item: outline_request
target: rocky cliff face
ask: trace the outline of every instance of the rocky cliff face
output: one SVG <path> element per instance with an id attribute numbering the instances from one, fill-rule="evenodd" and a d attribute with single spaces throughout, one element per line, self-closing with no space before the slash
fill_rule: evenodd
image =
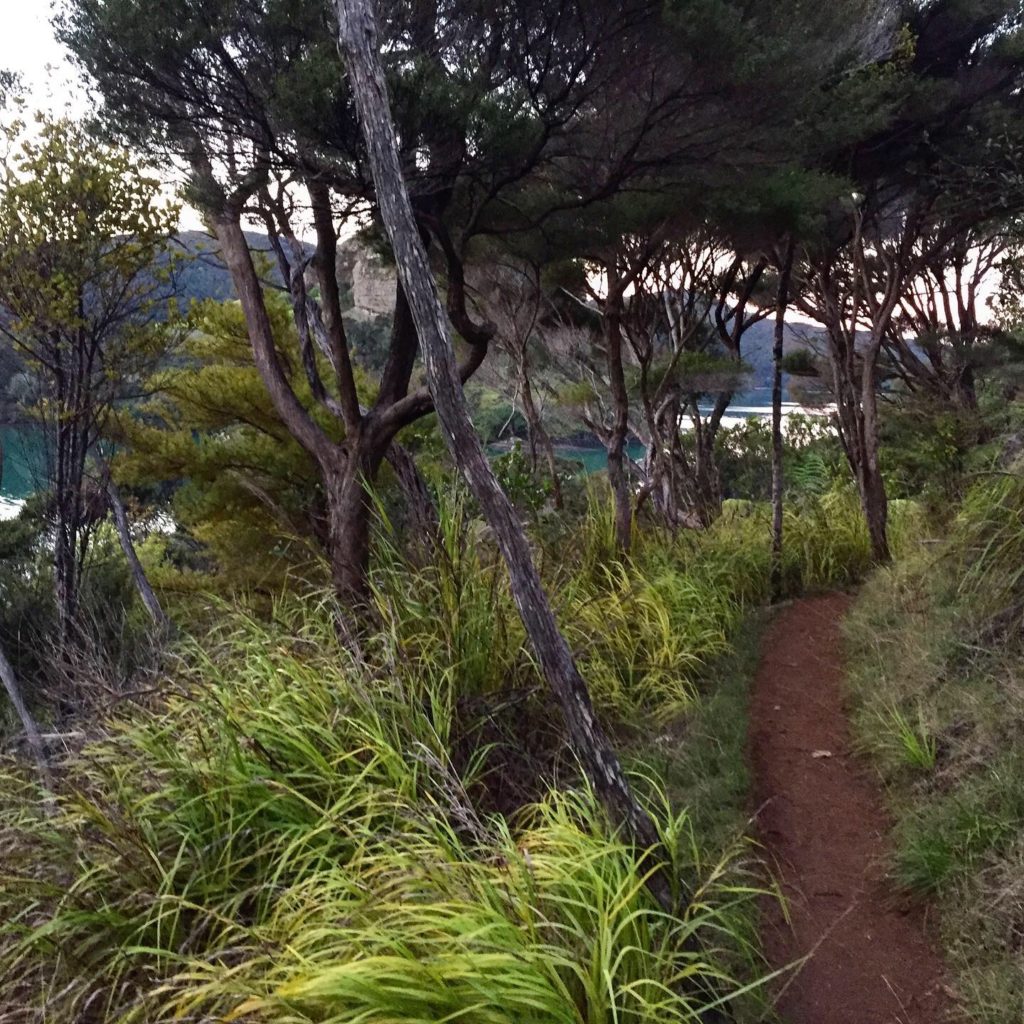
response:
<path id="1" fill-rule="evenodd" d="M 374 254 L 364 251 L 357 256 L 352 266 L 352 290 L 353 308 L 350 314 L 356 318 L 371 319 L 381 316 L 393 315 L 395 303 L 396 275 L 393 268 Z"/>

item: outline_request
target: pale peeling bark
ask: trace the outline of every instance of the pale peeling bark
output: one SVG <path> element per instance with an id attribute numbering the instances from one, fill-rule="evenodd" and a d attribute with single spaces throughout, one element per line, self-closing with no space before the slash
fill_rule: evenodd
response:
<path id="1" fill-rule="evenodd" d="M 43 741 L 35 722 L 25 703 L 13 667 L 0 649 L 0 679 L 25 732 L 29 748 L 35 761 L 42 786 L 52 795 L 53 785 Z M 44 806 L 48 813 L 53 811 L 52 796 L 48 795 Z"/>
<path id="2" fill-rule="evenodd" d="M 337 0 L 339 39 L 367 148 L 381 214 L 395 253 L 398 274 L 407 297 L 420 340 L 430 386 L 445 441 L 457 465 L 479 503 L 498 542 L 509 572 L 513 595 L 543 673 L 562 708 L 574 748 L 591 783 L 614 819 L 624 825 L 638 846 L 662 856 L 660 837 L 653 821 L 637 802 L 608 738 L 595 715 L 589 692 L 557 623 L 535 565 L 527 539 L 512 506 L 497 481 L 474 430 L 463 395 L 448 322 L 412 210 L 401 169 L 398 147 L 383 72 L 378 57 L 375 15 L 368 0 Z M 673 907 L 672 887 L 663 870 L 650 875 L 648 885 L 665 908 Z"/>

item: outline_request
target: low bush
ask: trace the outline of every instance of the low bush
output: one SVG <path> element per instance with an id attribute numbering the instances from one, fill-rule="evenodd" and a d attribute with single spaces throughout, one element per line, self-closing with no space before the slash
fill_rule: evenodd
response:
<path id="1" fill-rule="evenodd" d="M 76 644 L 57 659 L 57 621 L 49 521 L 44 494 L 30 500 L 17 518 L 0 523 L 0 647 L 11 662 L 31 704 L 49 709 L 44 716 L 59 715 L 61 707 L 92 708 L 122 694 L 153 665 L 155 644 L 150 621 L 139 601 L 112 524 L 100 523 L 93 529 L 80 577 Z"/>

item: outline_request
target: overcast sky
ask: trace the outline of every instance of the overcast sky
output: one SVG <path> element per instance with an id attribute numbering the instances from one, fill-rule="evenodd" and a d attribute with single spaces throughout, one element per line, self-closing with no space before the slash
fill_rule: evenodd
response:
<path id="1" fill-rule="evenodd" d="M 46 0 L 0 0 L 0 67 L 20 73 L 30 96 L 35 106 L 62 108 L 71 97 L 75 75 L 67 60 L 66 53 L 54 38 L 50 24 L 51 6 Z"/>
<path id="2" fill-rule="evenodd" d="M 79 116 L 84 112 L 85 102 L 76 71 L 69 62 L 66 51 L 55 40 L 50 23 L 53 7 L 49 0 L 0 0 L 0 68 L 17 72 L 21 75 L 25 93 L 32 108 L 60 112 L 68 110 Z M 182 229 L 196 229 L 202 227 L 200 219 L 193 210 L 187 208 L 182 211 L 181 224 Z"/>

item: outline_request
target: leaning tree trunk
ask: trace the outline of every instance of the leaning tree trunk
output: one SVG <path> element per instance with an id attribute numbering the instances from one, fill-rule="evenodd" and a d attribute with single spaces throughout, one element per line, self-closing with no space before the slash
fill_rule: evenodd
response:
<path id="1" fill-rule="evenodd" d="M 160 604 L 144 570 L 132 540 L 126 512 L 117 487 L 112 479 L 107 480 L 107 494 L 113 515 L 121 547 L 127 561 L 134 584 L 146 609 L 160 633 L 166 633 L 169 628 L 169 621 Z"/>
<path id="2" fill-rule="evenodd" d="M 41 736 L 34 720 L 25 703 L 13 668 L 2 650 L 0 650 L 0 679 L 25 732 L 29 748 L 36 763 L 40 781 L 44 789 L 52 793 L 53 786 L 45 749 Z M 49 812 L 52 808 L 51 797 L 47 797 L 46 807 Z"/>
<path id="3" fill-rule="evenodd" d="M 431 391 L 446 443 L 493 531 L 507 565 L 513 596 L 543 673 L 563 709 L 572 744 L 596 792 L 614 819 L 624 824 L 639 847 L 664 854 L 655 823 L 637 801 L 611 745 L 594 712 L 589 692 L 557 623 L 538 574 L 525 533 L 506 495 L 498 484 L 469 416 L 455 361 L 450 330 L 406 191 L 384 77 L 378 56 L 376 22 L 369 0 L 337 0 L 339 39 L 367 149 L 381 215 L 395 252 L 397 269 L 417 327 Z M 649 886 L 663 907 L 673 907 L 672 886 L 662 870 L 649 875 Z"/>
<path id="4" fill-rule="evenodd" d="M 782 362 L 784 354 L 785 321 L 788 304 L 788 292 L 794 254 L 794 246 L 791 240 L 787 245 L 780 272 L 777 295 L 773 345 L 772 412 L 772 532 L 771 585 L 773 600 L 780 600 L 783 588 L 783 498 L 784 484 L 783 461 L 782 406 Z"/>

